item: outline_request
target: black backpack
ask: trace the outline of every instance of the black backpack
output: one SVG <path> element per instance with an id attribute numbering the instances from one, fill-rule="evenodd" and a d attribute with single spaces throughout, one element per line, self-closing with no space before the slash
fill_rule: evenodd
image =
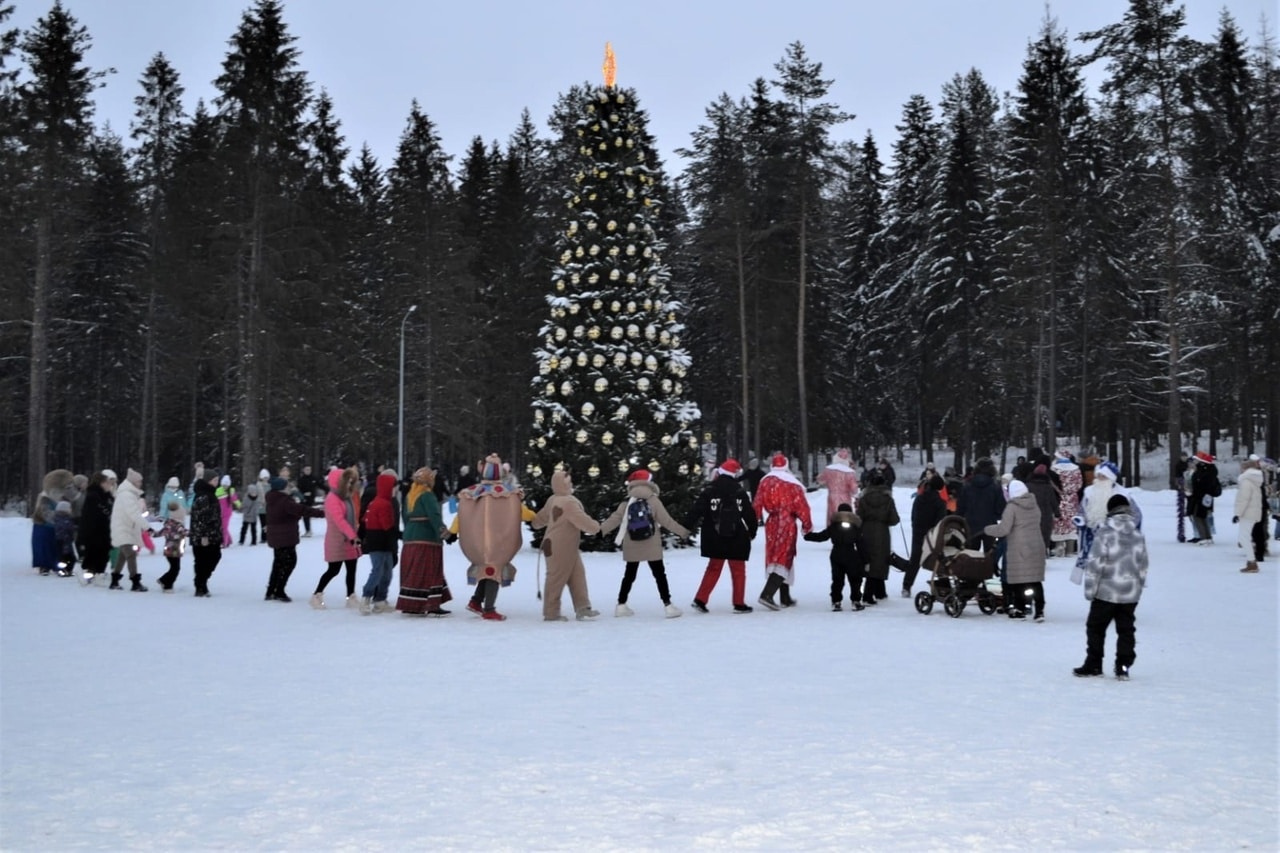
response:
<path id="1" fill-rule="evenodd" d="M 654 533 L 654 526 L 652 512 L 646 500 L 642 498 L 633 500 L 628 504 L 627 515 L 627 529 L 629 537 L 634 540 L 644 540 L 652 537 Z"/>
<path id="2" fill-rule="evenodd" d="M 714 525 L 717 536 L 724 539 L 730 539 L 736 536 L 739 531 L 743 529 L 743 524 L 736 495 L 732 497 L 723 497 L 718 499 L 718 505 L 715 510 Z"/>

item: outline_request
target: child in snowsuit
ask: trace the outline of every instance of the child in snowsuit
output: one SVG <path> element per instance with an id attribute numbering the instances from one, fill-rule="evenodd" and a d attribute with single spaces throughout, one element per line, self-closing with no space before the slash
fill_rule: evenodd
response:
<path id="1" fill-rule="evenodd" d="M 833 544 L 830 556 L 831 578 L 830 594 L 833 612 L 842 611 L 841 601 L 845 579 L 849 583 L 852 611 L 861 611 L 865 606 L 860 602 L 864 559 L 859 549 L 861 521 L 853 512 L 850 504 L 842 503 L 837 506 L 825 530 L 806 533 L 803 539 L 816 542 L 829 541 Z"/>
<path id="2" fill-rule="evenodd" d="M 246 496 L 241 505 L 242 519 L 239 542 L 240 546 L 245 544 L 246 534 L 251 534 L 251 544 L 256 546 L 258 539 L 259 508 L 263 505 L 263 499 L 256 484 L 251 484 L 246 491 Z"/>
<path id="3" fill-rule="evenodd" d="M 68 501 L 64 500 L 57 503 L 53 522 L 58 558 L 58 566 L 56 574 L 60 577 L 68 577 L 73 575 L 77 562 L 77 556 L 75 545 L 77 530 L 72 511 L 72 504 Z"/>
<path id="4" fill-rule="evenodd" d="M 1117 635 L 1114 673 L 1119 680 L 1128 680 L 1130 668 L 1135 660 L 1135 611 L 1144 587 L 1148 568 L 1148 554 L 1144 536 L 1138 528 L 1127 497 L 1117 493 L 1108 500 L 1106 522 L 1096 530 L 1089 557 L 1084 568 L 1084 594 L 1091 604 L 1086 626 L 1087 646 L 1085 663 L 1072 671 L 1078 677 L 1101 676 L 1105 648 L 1107 627 L 1114 621 Z"/>
<path id="5" fill-rule="evenodd" d="M 163 592 L 171 593 L 180 571 L 180 560 L 185 551 L 188 531 L 185 526 L 186 512 L 182 500 L 177 497 L 171 497 L 165 507 L 166 517 L 160 533 L 164 541 L 163 554 L 168 563 L 169 570 L 158 579 Z"/>

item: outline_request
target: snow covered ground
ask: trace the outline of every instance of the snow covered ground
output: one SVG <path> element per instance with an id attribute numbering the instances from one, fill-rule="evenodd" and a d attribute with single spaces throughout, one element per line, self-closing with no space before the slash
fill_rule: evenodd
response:
<path id="1" fill-rule="evenodd" d="M 321 538 L 304 539 L 288 605 L 261 601 L 271 555 L 264 545 L 227 550 L 206 601 L 192 597 L 189 556 L 177 595 L 118 593 L 32 572 L 27 520 L 0 520 L 0 850 L 423 850 L 1274 849 L 1278 846 L 1277 559 L 1244 576 L 1228 491 L 1220 503 L 1217 544 L 1207 549 L 1174 542 L 1172 492 L 1142 494 L 1153 569 L 1138 614 L 1138 659 L 1131 679 L 1075 679 L 1070 669 L 1083 661 L 1085 602 L 1065 559 L 1050 561 L 1046 623 L 1016 622 L 969 607 L 957 621 L 936 610 L 926 618 L 896 595 L 862 613 L 829 613 L 826 548 L 801 542 L 795 610 L 731 616 L 727 572 L 705 616 L 687 609 L 704 567 L 695 550 L 669 552 L 667 563 L 682 619 L 665 620 L 646 568 L 631 595 L 634 618 L 612 617 L 622 560 L 615 554 L 586 555 L 593 601 L 605 615 L 593 623 L 543 624 L 535 594 L 535 553 L 523 551 L 518 580 L 498 598 L 510 621 L 490 624 L 461 611 L 444 620 L 309 609 L 305 601 L 322 569 Z M 446 551 L 446 571 L 459 599 L 466 597 L 462 557 L 455 544 Z M 747 587 L 752 604 L 764 580 L 759 539 Z M 147 583 L 163 571 L 162 556 L 141 560 Z M 898 489 L 899 510 L 909 519 L 910 490 Z"/>

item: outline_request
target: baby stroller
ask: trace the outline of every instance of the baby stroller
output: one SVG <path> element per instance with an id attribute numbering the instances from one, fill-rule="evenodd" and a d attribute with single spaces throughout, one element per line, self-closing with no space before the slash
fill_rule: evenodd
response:
<path id="1" fill-rule="evenodd" d="M 967 524 L 962 516 L 948 515 L 926 534 L 922 566 L 932 573 L 927 590 L 917 594 L 914 600 L 917 611 L 925 616 L 931 613 L 935 602 L 941 600 L 947 615 L 958 619 L 969 600 L 976 598 L 979 609 L 986 615 L 994 614 L 1003 604 L 1003 593 L 998 581 L 993 579 L 996 575 L 994 554 L 965 549 L 969 539 Z"/>

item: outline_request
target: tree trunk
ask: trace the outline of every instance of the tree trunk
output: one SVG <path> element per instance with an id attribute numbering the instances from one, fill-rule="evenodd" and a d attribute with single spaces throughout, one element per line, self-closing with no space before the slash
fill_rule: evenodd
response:
<path id="1" fill-rule="evenodd" d="M 38 216 L 36 223 L 36 257 L 35 276 L 32 297 L 32 314 L 28 408 L 28 450 L 26 491 L 29 509 L 34 509 L 36 499 L 43 486 L 43 478 L 46 473 L 47 435 L 48 309 L 51 288 L 52 264 L 52 216 L 46 212 Z"/>
<path id="2" fill-rule="evenodd" d="M 799 444 L 801 463 L 804 468 L 802 476 L 806 485 L 811 479 L 808 469 L 808 427 L 805 364 L 805 316 L 807 281 L 807 202 L 804 184 L 802 181 L 801 189 L 799 235 L 799 276 L 797 318 L 797 339 L 796 344 L 799 420 Z"/>
<path id="3" fill-rule="evenodd" d="M 735 230 L 738 289 L 738 319 L 740 343 L 741 408 L 740 415 L 742 428 L 741 433 L 741 443 L 744 447 L 739 450 L 740 456 L 748 443 L 750 417 L 749 402 L 749 351 L 747 337 L 747 315 L 745 253 L 740 224 Z"/>

